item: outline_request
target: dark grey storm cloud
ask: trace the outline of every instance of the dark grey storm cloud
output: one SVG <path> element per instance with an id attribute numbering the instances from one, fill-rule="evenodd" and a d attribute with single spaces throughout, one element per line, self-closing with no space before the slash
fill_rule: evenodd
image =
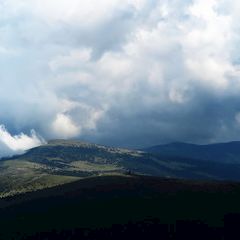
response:
<path id="1" fill-rule="evenodd" d="M 174 0 L 104 0 L 100 1 L 92 0 L 50 0 L 3 0 L 0 4 L 0 124 L 0 151 L 19 151 L 44 143 L 43 139 L 60 138 L 76 138 L 111 145 L 139 147 L 174 141 L 183 141 L 201 143 L 235 140 L 239 140 L 240 126 L 240 78 L 239 53 L 240 29 L 238 18 L 240 11 L 240 5 L 237 1 L 197 0 L 186 1 Z M 30 132 L 33 128 L 37 132 Z"/>

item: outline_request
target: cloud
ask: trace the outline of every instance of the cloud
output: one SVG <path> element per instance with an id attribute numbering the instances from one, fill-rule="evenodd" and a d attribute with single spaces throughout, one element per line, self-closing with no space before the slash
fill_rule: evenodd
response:
<path id="1" fill-rule="evenodd" d="M 29 136 L 23 133 L 22 133 L 18 135 L 14 135 L 12 136 L 7 130 L 4 125 L 0 125 L 0 157 L 8 155 L 12 155 L 22 153 L 27 150 L 41 145 L 45 143 L 45 141 L 39 136 L 38 136 L 34 130 L 31 130 L 31 134 Z"/>
<path id="2" fill-rule="evenodd" d="M 74 137 L 79 135 L 81 130 L 79 127 L 74 124 L 70 117 L 64 114 L 58 114 L 55 121 L 53 123 L 53 131 L 55 132 L 56 136 L 67 138 L 69 138 Z"/>
<path id="3" fill-rule="evenodd" d="M 0 62 L 1 66 L 0 83 L 0 120 L 14 135 L 34 129 L 47 139 L 56 138 L 76 138 L 111 145 L 137 147 L 173 141 L 185 141 L 199 143 L 239 140 L 240 129 L 237 117 L 240 111 L 240 72 L 239 45 L 240 35 L 238 18 L 240 11 L 240 4 L 235 0 L 228 1 L 204 0 L 165 0 L 159 1 L 133 0 L 73 1 L 60 0 L 56 1 L 2 0 L 0 6 Z"/>

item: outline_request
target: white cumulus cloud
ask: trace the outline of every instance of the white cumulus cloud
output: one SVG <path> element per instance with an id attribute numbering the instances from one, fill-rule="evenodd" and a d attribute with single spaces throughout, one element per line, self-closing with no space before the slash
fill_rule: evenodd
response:
<path id="1" fill-rule="evenodd" d="M 78 136 L 80 134 L 81 128 L 75 125 L 71 118 L 67 115 L 62 113 L 59 113 L 56 117 L 55 121 L 53 122 L 52 127 L 54 133 L 57 137 L 64 138 L 69 138 Z"/>

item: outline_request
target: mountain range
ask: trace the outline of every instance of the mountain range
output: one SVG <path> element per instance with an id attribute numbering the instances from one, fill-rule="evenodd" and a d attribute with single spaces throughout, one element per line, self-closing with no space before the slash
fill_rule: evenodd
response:
<path id="1" fill-rule="evenodd" d="M 31 149 L 24 154 L 6 159 L 0 160 L 0 196 L 4 197 L 26 192 L 47 188 L 79 180 L 85 178 L 110 175 L 132 175 L 132 174 L 184 179 L 205 180 L 215 180 L 240 181 L 240 142 L 236 142 L 207 145 L 198 145 L 183 143 L 175 143 L 156 146 L 139 150 L 131 150 L 127 149 L 110 147 L 78 141 L 62 140 L 52 140 L 47 144 Z"/>

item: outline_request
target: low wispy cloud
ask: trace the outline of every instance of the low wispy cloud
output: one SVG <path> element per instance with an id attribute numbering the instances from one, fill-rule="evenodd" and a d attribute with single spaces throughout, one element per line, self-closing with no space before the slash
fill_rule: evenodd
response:
<path id="1" fill-rule="evenodd" d="M 22 153 L 25 151 L 30 149 L 41 145 L 46 143 L 42 137 L 38 136 L 34 130 L 31 130 L 30 136 L 23 133 L 21 133 L 18 135 L 11 135 L 7 130 L 4 125 L 0 125 L 0 157 L 8 155 L 9 156 Z"/>

